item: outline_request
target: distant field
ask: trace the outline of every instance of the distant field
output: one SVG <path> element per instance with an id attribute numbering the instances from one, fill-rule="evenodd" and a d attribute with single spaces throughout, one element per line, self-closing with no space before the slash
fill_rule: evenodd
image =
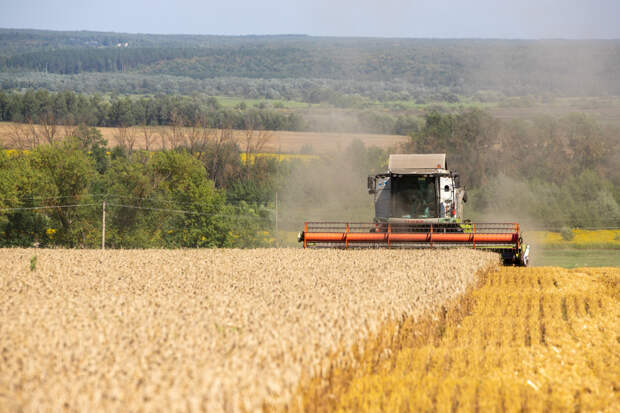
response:
<path id="1" fill-rule="evenodd" d="M 567 268 L 590 267 L 620 267 L 620 250 L 614 249 L 543 249 L 532 252 L 532 266 L 555 266 Z"/>
<path id="2" fill-rule="evenodd" d="M 247 107 L 252 107 L 257 106 L 263 103 L 267 104 L 272 107 L 276 108 L 297 109 L 318 106 L 318 104 L 315 104 L 298 101 L 281 99 L 263 99 L 259 98 L 255 99 L 224 96 L 216 96 L 219 103 L 224 107 L 233 108 L 244 102 Z"/>
<path id="3" fill-rule="evenodd" d="M 557 266 L 566 268 L 585 267 L 601 267 L 605 266 L 614 267 L 620 267 L 620 230 L 586 230 L 574 229 L 572 240 L 564 240 L 559 232 L 539 231 L 533 231 L 525 234 L 526 241 L 532 245 L 531 258 L 531 266 Z"/>
<path id="4" fill-rule="evenodd" d="M 574 97 L 554 98 L 544 102 L 527 96 L 523 97 L 508 98 L 502 101 L 488 102 L 482 102 L 466 97 L 461 97 L 460 101 L 452 103 L 442 102 L 419 103 L 414 100 L 378 101 L 367 100 L 365 105 L 371 108 L 385 109 L 398 112 L 404 112 L 422 117 L 430 110 L 439 109 L 450 111 L 466 108 L 477 108 L 488 111 L 492 115 L 500 119 L 533 119 L 544 115 L 556 117 L 561 117 L 573 113 L 583 113 L 605 124 L 620 126 L 620 97 Z M 311 113 L 319 112 L 323 109 L 329 108 L 333 112 L 345 112 L 346 110 L 331 108 L 327 103 L 311 104 L 304 102 L 278 99 L 248 99 L 233 97 L 217 96 L 218 102 L 225 107 L 234 107 L 243 102 L 249 107 L 254 107 L 262 103 L 271 107 L 287 109 L 311 109 Z"/>
<path id="5" fill-rule="evenodd" d="M 486 109 L 494 116 L 501 119 L 533 119 L 542 116 L 547 116 L 558 117 L 565 116 L 571 113 L 582 113 L 588 115 L 604 124 L 620 126 L 620 99 L 617 97 L 611 97 L 607 98 L 603 97 L 593 97 L 589 98 L 558 98 L 546 103 L 527 104 L 524 100 L 507 101 L 498 105 L 488 106 Z"/>
<path id="6" fill-rule="evenodd" d="M 535 119 L 542 116 L 561 117 L 574 113 L 582 113 L 595 119 L 603 124 L 620 127 L 620 97 L 576 97 L 554 98 L 544 102 L 526 96 L 511 98 L 495 102 L 481 102 L 468 98 L 463 97 L 459 102 L 452 103 L 442 102 L 420 103 L 411 100 L 403 101 L 373 102 L 372 106 L 402 111 L 422 117 L 430 110 L 456 111 L 466 108 L 478 108 L 486 111 L 496 118 L 504 120 L 517 119 Z"/>
<path id="7" fill-rule="evenodd" d="M 572 232 L 573 238 L 570 240 L 564 240 L 559 232 L 543 231 L 536 231 L 526 232 L 525 239 L 529 243 L 545 247 L 545 248 L 564 249 L 570 248 L 577 249 L 616 249 L 620 250 L 620 229 L 598 230 L 590 230 L 574 229 Z"/>
<path id="8" fill-rule="evenodd" d="M 366 146 L 375 146 L 386 149 L 407 141 L 408 137 L 399 135 L 366 134 L 358 133 L 327 133 L 280 131 L 268 131 L 269 139 L 262 152 L 281 153 L 297 153 L 304 147 L 311 147 L 313 154 L 327 153 L 346 148 L 353 140 L 360 139 Z M 16 124 L 9 122 L 0 122 L 0 145 L 7 147 L 10 146 L 12 132 Z M 110 146 L 117 146 L 117 140 L 115 136 L 118 132 L 118 128 L 104 127 L 98 127 Z M 151 149 L 162 149 L 162 135 L 167 127 L 155 127 L 152 138 Z M 134 148 L 141 149 L 145 148 L 145 140 L 138 128 L 132 128 L 136 134 L 136 143 Z M 244 138 L 244 131 L 234 131 L 234 139 L 238 142 L 242 142 Z M 62 125 L 59 132 L 63 133 Z"/>

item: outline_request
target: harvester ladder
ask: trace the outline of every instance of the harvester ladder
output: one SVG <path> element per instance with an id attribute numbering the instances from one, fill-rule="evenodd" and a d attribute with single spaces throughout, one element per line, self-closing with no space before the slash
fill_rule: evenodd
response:
<path id="1" fill-rule="evenodd" d="M 472 234 L 473 249 L 477 248 L 476 247 L 476 245 L 475 238 L 476 240 L 475 233 L 475 223 L 473 223 L 472 226 L 472 230 L 473 236 Z"/>
<path id="2" fill-rule="evenodd" d="M 430 247 L 433 248 L 433 225 L 431 222 L 430 227 Z"/>

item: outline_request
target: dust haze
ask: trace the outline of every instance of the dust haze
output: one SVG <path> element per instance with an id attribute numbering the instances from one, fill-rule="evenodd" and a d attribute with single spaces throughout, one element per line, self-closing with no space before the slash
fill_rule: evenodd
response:
<path id="1" fill-rule="evenodd" d="M 281 200 L 281 215 L 282 228 L 287 231 L 302 230 L 304 221 L 330 221 L 371 222 L 374 216 L 374 198 L 367 192 L 367 175 L 387 169 L 387 151 L 372 147 L 367 147 L 359 140 L 353 140 L 344 147 L 326 154 L 322 154 L 319 159 L 296 162 L 292 167 L 290 176 L 285 184 Z"/>

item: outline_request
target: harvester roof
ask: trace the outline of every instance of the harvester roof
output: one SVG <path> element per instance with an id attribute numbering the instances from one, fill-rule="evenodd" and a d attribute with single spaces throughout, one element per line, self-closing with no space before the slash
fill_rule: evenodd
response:
<path id="1" fill-rule="evenodd" d="M 429 172 L 429 170 L 437 171 L 446 169 L 446 154 L 393 154 L 389 156 L 389 161 L 388 168 L 391 173 L 400 174 L 413 174 L 422 172 Z"/>

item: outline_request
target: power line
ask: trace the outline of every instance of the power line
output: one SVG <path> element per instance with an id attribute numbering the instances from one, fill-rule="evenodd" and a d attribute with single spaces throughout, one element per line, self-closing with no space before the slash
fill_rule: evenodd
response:
<path id="1" fill-rule="evenodd" d="M 150 207 L 146 207 L 131 205 L 117 204 L 111 203 L 107 203 L 107 206 L 135 209 L 148 210 L 163 212 L 182 213 L 198 215 L 204 215 L 211 216 L 216 214 L 209 214 L 201 212 L 195 211 L 191 211 L 175 209 L 159 208 Z"/>
<path id="2" fill-rule="evenodd" d="M 6 208 L 4 208 L 0 209 L 0 211 L 5 212 L 25 210 L 32 210 L 49 209 L 66 208 L 77 207 L 94 206 L 98 206 L 103 204 L 97 203 L 91 203 L 89 204 L 84 204 L 62 205 L 47 206 L 29 207 Z"/>
<path id="3" fill-rule="evenodd" d="M 106 203 L 107 207 L 108 206 L 133 209 L 144 210 L 150 210 L 152 211 L 163 212 L 180 213 L 196 215 L 205 216 L 215 217 L 219 216 L 236 217 L 244 217 L 261 218 L 257 215 L 241 214 L 236 214 L 214 213 L 207 213 L 203 212 L 174 209 L 147 207 L 131 205 L 118 204 L 110 203 Z"/>
<path id="4" fill-rule="evenodd" d="M 108 195 L 107 197 L 108 199 L 117 198 L 122 198 L 138 200 L 142 200 L 150 202 L 168 203 L 172 204 L 181 205 L 196 205 L 196 202 L 186 202 L 178 201 L 170 199 L 163 199 L 142 197 L 138 197 L 129 195 Z M 238 206 L 244 203 L 249 206 L 254 205 L 253 203 L 245 201 L 225 201 L 225 205 L 232 206 Z M 269 203 L 257 203 L 261 206 L 267 205 Z"/>
<path id="5" fill-rule="evenodd" d="M 156 211 L 157 212 L 164 212 L 186 214 L 215 217 L 219 216 L 226 217 L 239 217 L 262 218 L 258 215 L 242 214 L 210 213 L 177 209 L 147 207 L 131 205 L 111 203 L 106 203 L 106 206 L 111 207 L 127 208 L 132 209 Z M 4 208 L 0 209 L 0 212 L 27 211 L 28 210 L 42 210 L 62 208 L 101 206 L 104 205 L 101 203 L 90 203 L 86 204 L 56 205 L 48 206 L 28 207 Z"/>
<path id="6" fill-rule="evenodd" d="M 55 199 L 65 199 L 69 198 L 88 197 L 103 197 L 107 195 L 105 194 L 82 194 L 82 195 L 75 196 L 77 195 L 55 196 L 41 196 L 33 197 L 17 198 L 18 201 L 36 200 Z"/>
<path id="7" fill-rule="evenodd" d="M 85 194 L 78 196 L 73 195 L 59 196 L 43 196 L 33 197 L 17 198 L 17 201 L 42 200 L 62 199 L 83 197 L 84 198 L 102 198 L 111 199 L 118 198 L 140 200 L 158 203 L 166 203 L 178 205 L 196 205 L 196 202 L 185 202 L 168 199 L 149 198 L 145 197 L 139 197 L 128 195 L 121 195 L 98 193 L 100 194 Z M 254 205 L 253 203 L 244 201 L 226 201 L 225 204 L 231 206 L 238 206 L 244 203 L 249 206 Z M 268 203 L 258 203 L 258 205 L 263 206 L 268 205 Z"/>

